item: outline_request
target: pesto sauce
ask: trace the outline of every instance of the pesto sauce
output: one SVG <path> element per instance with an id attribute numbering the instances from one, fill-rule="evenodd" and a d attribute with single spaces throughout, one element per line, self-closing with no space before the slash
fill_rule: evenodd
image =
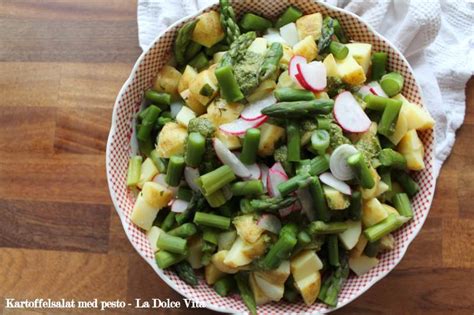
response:
<path id="1" fill-rule="evenodd" d="M 244 95 L 248 95 L 258 86 L 259 82 L 258 74 L 260 67 L 264 60 L 264 56 L 253 52 L 247 51 L 243 59 L 238 63 L 234 67 L 234 74 L 239 85 Z"/>

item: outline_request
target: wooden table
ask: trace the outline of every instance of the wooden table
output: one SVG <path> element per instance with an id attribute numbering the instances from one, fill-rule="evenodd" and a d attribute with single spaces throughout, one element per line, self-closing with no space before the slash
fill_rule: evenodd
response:
<path id="1" fill-rule="evenodd" d="M 179 296 L 163 283 L 133 249 L 126 238 L 109 197 L 105 172 L 105 149 L 114 99 L 140 52 L 137 41 L 136 2 L 128 0 L 84 0 L 78 1 L 56 0 L 0 0 L 0 270 L 0 298 L 32 299 L 39 298 L 90 300 L 122 300 L 133 302 L 135 298 L 149 299 L 154 298 L 180 300 Z M 341 314 L 393 313 L 416 314 L 474 314 L 474 213 L 472 209 L 474 201 L 474 79 L 466 87 L 468 104 L 465 122 L 458 132 L 456 145 L 439 178 L 432 209 L 423 229 L 411 246 L 402 262 L 395 270 L 356 301 L 336 313 Z M 184 308 L 176 310 L 162 309 L 152 313 L 191 313 Z M 4 310 L 4 314 L 25 314 L 25 311 Z M 39 309 L 30 314 L 43 314 Z M 133 311 L 129 308 L 120 312 Z"/>

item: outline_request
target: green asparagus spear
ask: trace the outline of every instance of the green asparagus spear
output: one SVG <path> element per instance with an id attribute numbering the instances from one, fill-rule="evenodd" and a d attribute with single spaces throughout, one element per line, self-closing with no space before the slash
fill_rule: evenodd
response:
<path id="1" fill-rule="evenodd" d="M 178 32 L 175 42 L 174 47 L 174 55 L 176 60 L 179 65 L 183 65 L 185 62 L 185 55 L 187 47 L 191 40 L 192 34 L 196 25 L 198 21 L 198 19 L 191 21 L 182 26 Z"/>
<path id="2" fill-rule="evenodd" d="M 338 239 L 338 235 L 334 234 L 328 235 L 327 240 L 328 259 L 331 266 L 337 267 L 340 265 L 339 260 L 339 254 Z"/>
<path id="3" fill-rule="evenodd" d="M 161 226 L 161 229 L 166 232 L 167 231 L 171 229 L 175 224 L 176 223 L 175 218 L 175 212 L 170 211 L 165 218 Z"/>
<path id="4" fill-rule="evenodd" d="M 295 197 L 288 197 L 284 198 L 280 197 L 274 197 L 276 198 L 258 199 L 249 200 L 247 199 L 242 199 L 240 207 L 242 212 L 246 213 L 259 212 L 275 212 L 280 209 L 288 207 L 292 205 L 298 199 Z"/>
<path id="5" fill-rule="evenodd" d="M 229 47 L 226 43 L 220 42 L 209 48 L 206 47 L 204 50 L 206 54 L 210 57 L 212 57 L 215 53 L 219 52 L 226 51 L 230 48 Z"/>
<path id="6" fill-rule="evenodd" d="M 275 28 L 280 28 L 285 25 L 294 22 L 302 16 L 304 14 L 299 9 L 293 6 L 289 6 L 277 20 L 275 24 Z"/>
<path id="7" fill-rule="evenodd" d="M 262 81 L 267 79 L 271 77 L 276 71 L 279 67 L 279 62 L 283 55 L 283 48 L 281 43 L 275 42 L 271 44 L 266 53 L 265 58 L 260 68 L 259 73 L 259 80 Z"/>
<path id="8" fill-rule="evenodd" d="M 313 131 L 311 138 L 311 148 L 316 151 L 320 156 L 324 155 L 330 143 L 330 136 L 329 134 L 326 130 L 320 129 Z"/>
<path id="9" fill-rule="evenodd" d="M 345 258 L 341 260 L 340 265 L 323 283 L 318 297 L 322 302 L 330 306 L 335 307 L 338 301 L 338 296 L 341 289 L 349 274 L 349 267 L 346 259 Z"/>
<path id="10" fill-rule="evenodd" d="M 194 194 L 192 190 L 183 186 L 180 186 L 178 189 L 176 196 L 177 196 L 177 199 L 180 199 L 189 202 L 191 201 Z"/>
<path id="11" fill-rule="evenodd" d="M 329 46 L 329 50 L 333 55 L 336 59 L 340 60 L 345 59 L 349 52 L 349 49 L 344 44 L 334 41 L 332 41 Z"/>
<path id="12" fill-rule="evenodd" d="M 378 240 L 374 242 L 368 242 L 365 248 L 364 249 L 364 254 L 369 257 L 376 257 L 380 250 L 380 240 Z"/>
<path id="13" fill-rule="evenodd" d="M 300 130 L 297 122 L 295 121 L 288 121 L 287 124 L 286 129 L 287 139 L 288 157 L 288 161 L 293 162 L 298 162 L 300 159 L 301 153 L 300 155 L 301 139 Z"/>
<path id="14" fill-rule="evenodd" d="M 364 101 L 366 102 L 367 108 L 368 109 L 378 111 L 383 111 L 386 107 L 387 101 L 391 99 L 381 96 L 371 94 L 367 94 L 369 95 L 365 96 Z"/>
<path id="15" fill-rule="evenodd" d="M 283 196 L 284 197 L 300 188 L 304 188 L 308 186 L 312 181 L 312 179 L 309 174 L 299 174 L 295 176 L 284 182 L 280 183 L 277 187 L 282 197 Z"/>
<path id="16" fill-rule="evenodd" d="M 216 192 L 231 182 L 236 178 L 235 175 L 230 167 L 226 165 L 224 165 L 210 172 L 199 177 L 197 184 L 200 185 L 202 193 L 206 196 L 208 196 Z"/>
<path id="17" fill-rule="evenodd" d="M 228 296 L 235 288 L 236 284 L 234 278 L 231 276 L 227 276 L 225 277 L 220 279 L 215 283 L 213 287 L 217 294 L 223 297 Z"/>
<path id="18" fill-rule="evenodd" d="M 260 195 L 264 193 L 262 181 L 260 180 L 250 180 L 246 181 L 236 182 L 232 184 L 231 188 L 233 196 L 241 196 Z"/>
<path id="19" fill-rule="evenodd" d="M 389 216 L 380 222 L 365 229 L 364 231 L 364 235 L 370 242 L 374 242 L 380 239 L 384 236 L 392 232 L 408 221 L 411 218 L 404 217 L 397 214 L 391 213 Z"/>
<path id="20" fill-rule="evenodd" d="M 351 156 L 347 160 L 347 162 L 352 168 L 355 172 L 357 178 L 360 184 L 363 188 L 370 189 L 375 186 L 375 181 L 372 176 L 368 163 L 365 158 L 363 153 L 359 152 Z"/>
<path id="21" fill-rule="evenodd" d="M 237 102 L 243 99 L 244 96 L 238 84 L 233 72 L 231 65 L 227 65 L 219 67 L 215 70 L 215 74 L 218 81 L 221 93 L 223 98 L 230 102 Z"/>
<path id="22" fill-rule="evenodd" d="M 145 99 L 149 100 L 149 101 L 158 106 L 161 110 L 165 110 L 170 105 L 171 101 L 171 95 L 167 93 L 154 91 L 155 90 L 148 89 L 150 90 L 145 91 Z"/>
<path id="23" fill-rule="evenodd" d="M 373 53 L 371 58 L 372 62 L 372 67 L 371 76 L 372 80 L 377 81 L 381 79 L 384 74 L 385 76 L 386 70 L 386 65 L 388 57 L 388 54 L 384 52 L 377 52 Z"/>
<path id="24" fill-rule="evenodd" d="M 220 18 L 222 27 L 226 35 L 226 41 L 230 44 L 236 40 L 240 35 L 240 29 L 236 21 L 235 14 L 229 0 L 219 0 L 220 4 L 220 14 L 221 14 Z"/>
<path id="25" fill-rule="evenodd" d="M 330 221 L 330 213 L 326 201 L 322 187 L 318 177 L 314 175 L 311 180 L 309 187 L 310 192 L 312 196 L 313 203 L 316 216 L 316 219 L 326 222 Z"/>
<path id="26" fill-rule="evenodd" d="M 321 53 L 326 51 L 329 47 L 332 40 L 332 38 L 334 34 L 334 21 L 335 20 L 328 16 L 324 18 L 323 23 L 321 30 L 321 36 L 318 41 L 318 53 Z"/>
<path id="27" fill-rule="evenodd" d="M 362 211 L 362 195 L 360 191 L 354 191 L 351 196 L 351 200 L 348 212 L 350 218 L 355 221 L 360 220 Z"/>
<path id="28" fill-rule="evenodd" d="M 395 126 L 398 119 L 399 113 L 402 105 L 402 101 L 400 100 L 389 99 L 387 102 L 381 118 L 377 129 L 378 133 L 388 137 L 388 136 L 392 135 L 395 131 Z"/>
<path id="29" fill-rule="evenodd" d="M 216 245 L 218 245 L 218 241 L 219 233 L 217 229 L 205 227 L 203 229 L 203 240 L 209 243 Z"/>
<path id="30" fill-rule="evenodd" d="M 396 169 L 406 169 L 406 163 L 407 163 L 406 159 L 403 155 L 398 152 L 393 150 L 394 149 L 384 149 L 379 152 L 378 158 L 382 166 L 395 168 Z"/>
<path id="31" fill-rule="evenodd" d="M 242 300 L 247 307 L 251 315 L 257 315 L 255 298 L 248 284 L 248 278 L 241 273 L 237 273 L 234 277 Z"/>
<path id="32" fill-rule="evenodd" d="M 169 235 L 178 237 L 183 238 L 187 238 L 197 233 L 197 229 L 196 226 L 192 223 L 186 223 L 184 224 L 179 226 L 167 232 Z"/>
<path id="33" fill-rule="evenodd" d="M 392 202 L 395 207 L 401 216 L 407 217 L 408 218 L 412 218 L 414 214 L 413 213 L 408 195 L 405 193 L 396 193 L 392 199 Z"/>
<path id="34" fill-rule="evenodd" d="M 188 136 L 186 146 L 186 150 L 185 161 L 188 166 L 194 167 L 198 167 L 200 164 L 204 155 L 206 148 L 206 140 L 204 136 L 197 132 L 191 132 Z"/>
<path id="35" fill-rule="evenodd" d="M 402 89 L 404 84 L 404 77 L 400 74 L 396 72 L 390 72 L 390 73 L 383 75 L 380 81 L 380 84 L 385 93 L 390 97 L 392 97 L 401 92 Z"/>
<path id="36" fill-rule="evenodd" d="M 260 130 L 256 128 L 249 128 L 246 132 L 244 137 L 241 154 L 239 158 L 244 164 L 249 165 L 255 163 L 259 144 L 260 138 Z"/>
<path id="37" fill-rule="evenodd" d="M 419 185 L 406 173 L 404 172 L 394 172 L 392 175 L 395 177 L 396 181 L 400 184 L 404 191 L 409 197 L 413 197 L 420 189 Z"/>
<path id="38" fill-rule="evenodd" d="M 198 284 L 198 280 L 195 274 L 193 269 L 189 263 L 189 262 L 185 261 L 181 261 L 181 262 L 174 265 L 174 269 L 178 276 L 180 278 L 185 282 L 192 286 L 196 286 Z"/>
<path id="39" fill-rule="evenodd" d="M 209 61 L 207 58 L 207 57 L 204 52 L 201 51 L 188 62 L 188 64 L 199 71 L 200 71 L 205 68 L 209 65 Z"/>
<path id="40" fill-rule="evenodd" d="M 129 164 L 127 176 L 127 186 L 130 187 L 135 187 L 138 183 L 140 179 L 142 160 L 144 159 L 140 156 L 138 155 L 136 156 L 132 156 L 129 160 Z"/>
<path id="41" fill-rule="evenodd" d="M 346 222 L 334 222 L 326 223 L 322 221 L 314 221 L 309 224 L 308 230 L 312 235 L 327 234 L 336 234 L 344 232 L 348 227 Z"/>
<path id="42" fill-rule="evenodd" d="M 241 18 L 240 22 L 240 26 L 243 30 L 248 31 L 263 31 L 271 27 L 273 23 L 269 20 L 265 18 L 255 14 L 251 13 L 245 13 L 243 17 Z"/>
<path id="43" fill-rule="evenodd" d="M 160 173 L 166 173 L 167 167 L 167 163 L 166 159 L 161 158 L 157 150 L 155 149 L 151 151 L 150 156 L 150 157 L 154 163 Z"/>
<path id="44" fill-rule="evenodd" d="M 283 260 L 288 259 L 297 243 L 297 235 L 298 229 L 294 223 L 288 223 L 280 229 L 279 238 L 277 241 L 270 249 L 261 262 L 261 266 L 265 269 L 269 269 L 268 270 L 277 268 Z"/>
<path id="45" fill-rule="evenodd" d="M 172 156 L 169 161 L 167 172 L 165 180 L 167 184 L 174 187 L 178 186 L 182 178 L 185 166 L 185 161 L 183 157 L 181 156 Z"/>
<path id="46" fill-rule="evenodd" d="M 202 45 L 199 44 L 191 40 L 188 45 L 185 54 L 185 59 L 186 61 L 190 60 L 194 57 L 201 51 Z"/>
<path id="47" fill-rule="evenodd" d="M 141 124 L 141 125 L 137 132 L 137 139 L 140 141 L 145 141 L 149 139 L 150 139 L 152 130 L 155 123 L 161 111 L 158 107 L 154 105 L 150 105 L 146 110 L 146 114 L 143 118 Z"/>
<path id="48" fill-rule="evenodd" d="M 185 255 L 178 254 L 174 253 L 164 250 L 159 250 L 159 251 L 155 253 L 155 260 L 159 268 L 164 269 L 165 269 L 173 265 L 178 263 L 184 259 Z"/>
<path id="49" fill-rule="evenodd" d="M 185 255 L 187 250 L 187 242 L 185 239 L 167 234 L 167 233 L 162 232 L 159 236 L 157 243 L 157 247 L 163 250 L 168 251 L 174 253 Z"/>
<path id="50" fill-rule="evenodd" d="M 255 39 L 256 37 L 256 32 L 248 32 L 241 35 L 231 44 L 229 49 L 225 55 L 221 59 L 218 67 L 233 65 L 237 63 L 243 59 L 246 53 L 248 48 Z"/>
<path id="51" fill-rule="evenodd" d="M 334 104 L 334 100 L 320 99 L 310 101 L 288 102 L 280 102 L 273 105 L 267 107 L 262 110 L 262 113 L 271 117 L 280 118 L 301 118 L 310 117 L 316 114 L 325 114 L 330 113 L 332 109 Z"/>
<path id="52" fill-rule="evenodd" d="M 337 19 L 333 18 L 333 28 L 334 34 L 341 43 L 348 43 L 349 40 L 348 39 L 342 27 Z"/>
<path id="53" fill-rule="evenodd" d="M 274 95 L 276 99 L 280 102 L 306 101 L 310 101 L 315 99 L 315 98 L 314 94 L 310 91 L 301 89 L 297 89 L 288 87 L 282 87 L 284 88 L 279 88 L 275 90 L 274 91 Z"/>
<path id="54" fill-rule="evenodd" d="M 222 216 L 208 213 L 200 212 L 196 212 L 194 218 L 194 223 L 200 225 L 204 226 L 217 228 L 222 230 L 226 230 L 230 227 L 231 219 L 227 217 Z"/>

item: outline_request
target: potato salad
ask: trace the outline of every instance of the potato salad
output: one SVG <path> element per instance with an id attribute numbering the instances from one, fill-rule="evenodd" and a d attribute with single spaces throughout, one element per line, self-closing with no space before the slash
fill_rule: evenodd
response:
<path id="1" fill-rule="evenodd" d="M 146 233 L 159 268 L 172 270 L 190 286 L 197 286 L 201 278 L 221 296 L 238 295 L 253 315 L 258 305 L 285 300 L 289 303 L 323 303 L 333 307 L 338 304 L 338 296 L 348 276 L 361 276 L 379 263 L 379 256 L 395 247 L 395 237 L 391 235 L 414 217 L 411 200 L 420 189 L 411 174 L 424 168 L 424 148 L 417 131 L 433 128 L 434 120 L 420 105 L 412 103 L 403 96 L 404 76 L 388 69 L 388 52 L 372 50 L 372 44 L 352 41 L 338 20 L 318 13 L 304 14 L 298 7 L 290 6 L 274 21 L 250 11 L 236 17 L 228 0 L 220 0 L 220 11 L 209 11 L 186 23 L 177 31 L 171 60 L 160 70 L 152 87 L 144 93 L 143 105 L 134 122 L 140 152 L 130 158 L 126 185 L 137 197 L 131 216 L 131 221 Z"/>

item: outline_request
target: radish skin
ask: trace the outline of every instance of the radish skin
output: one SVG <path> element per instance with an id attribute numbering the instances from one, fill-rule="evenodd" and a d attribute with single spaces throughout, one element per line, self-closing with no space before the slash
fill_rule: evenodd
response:
<path id="1" fill-rule="evenodd" d="M 361 107 L 357 101 L 350 92 L 346 91 L 341 93 L 336 97 L 334 106 L 333 110 L 334 118 L 342 128 L 346 131 L 356 133 L 361 133 L 367 131 L 371 125 L 371 121 Z"/>

